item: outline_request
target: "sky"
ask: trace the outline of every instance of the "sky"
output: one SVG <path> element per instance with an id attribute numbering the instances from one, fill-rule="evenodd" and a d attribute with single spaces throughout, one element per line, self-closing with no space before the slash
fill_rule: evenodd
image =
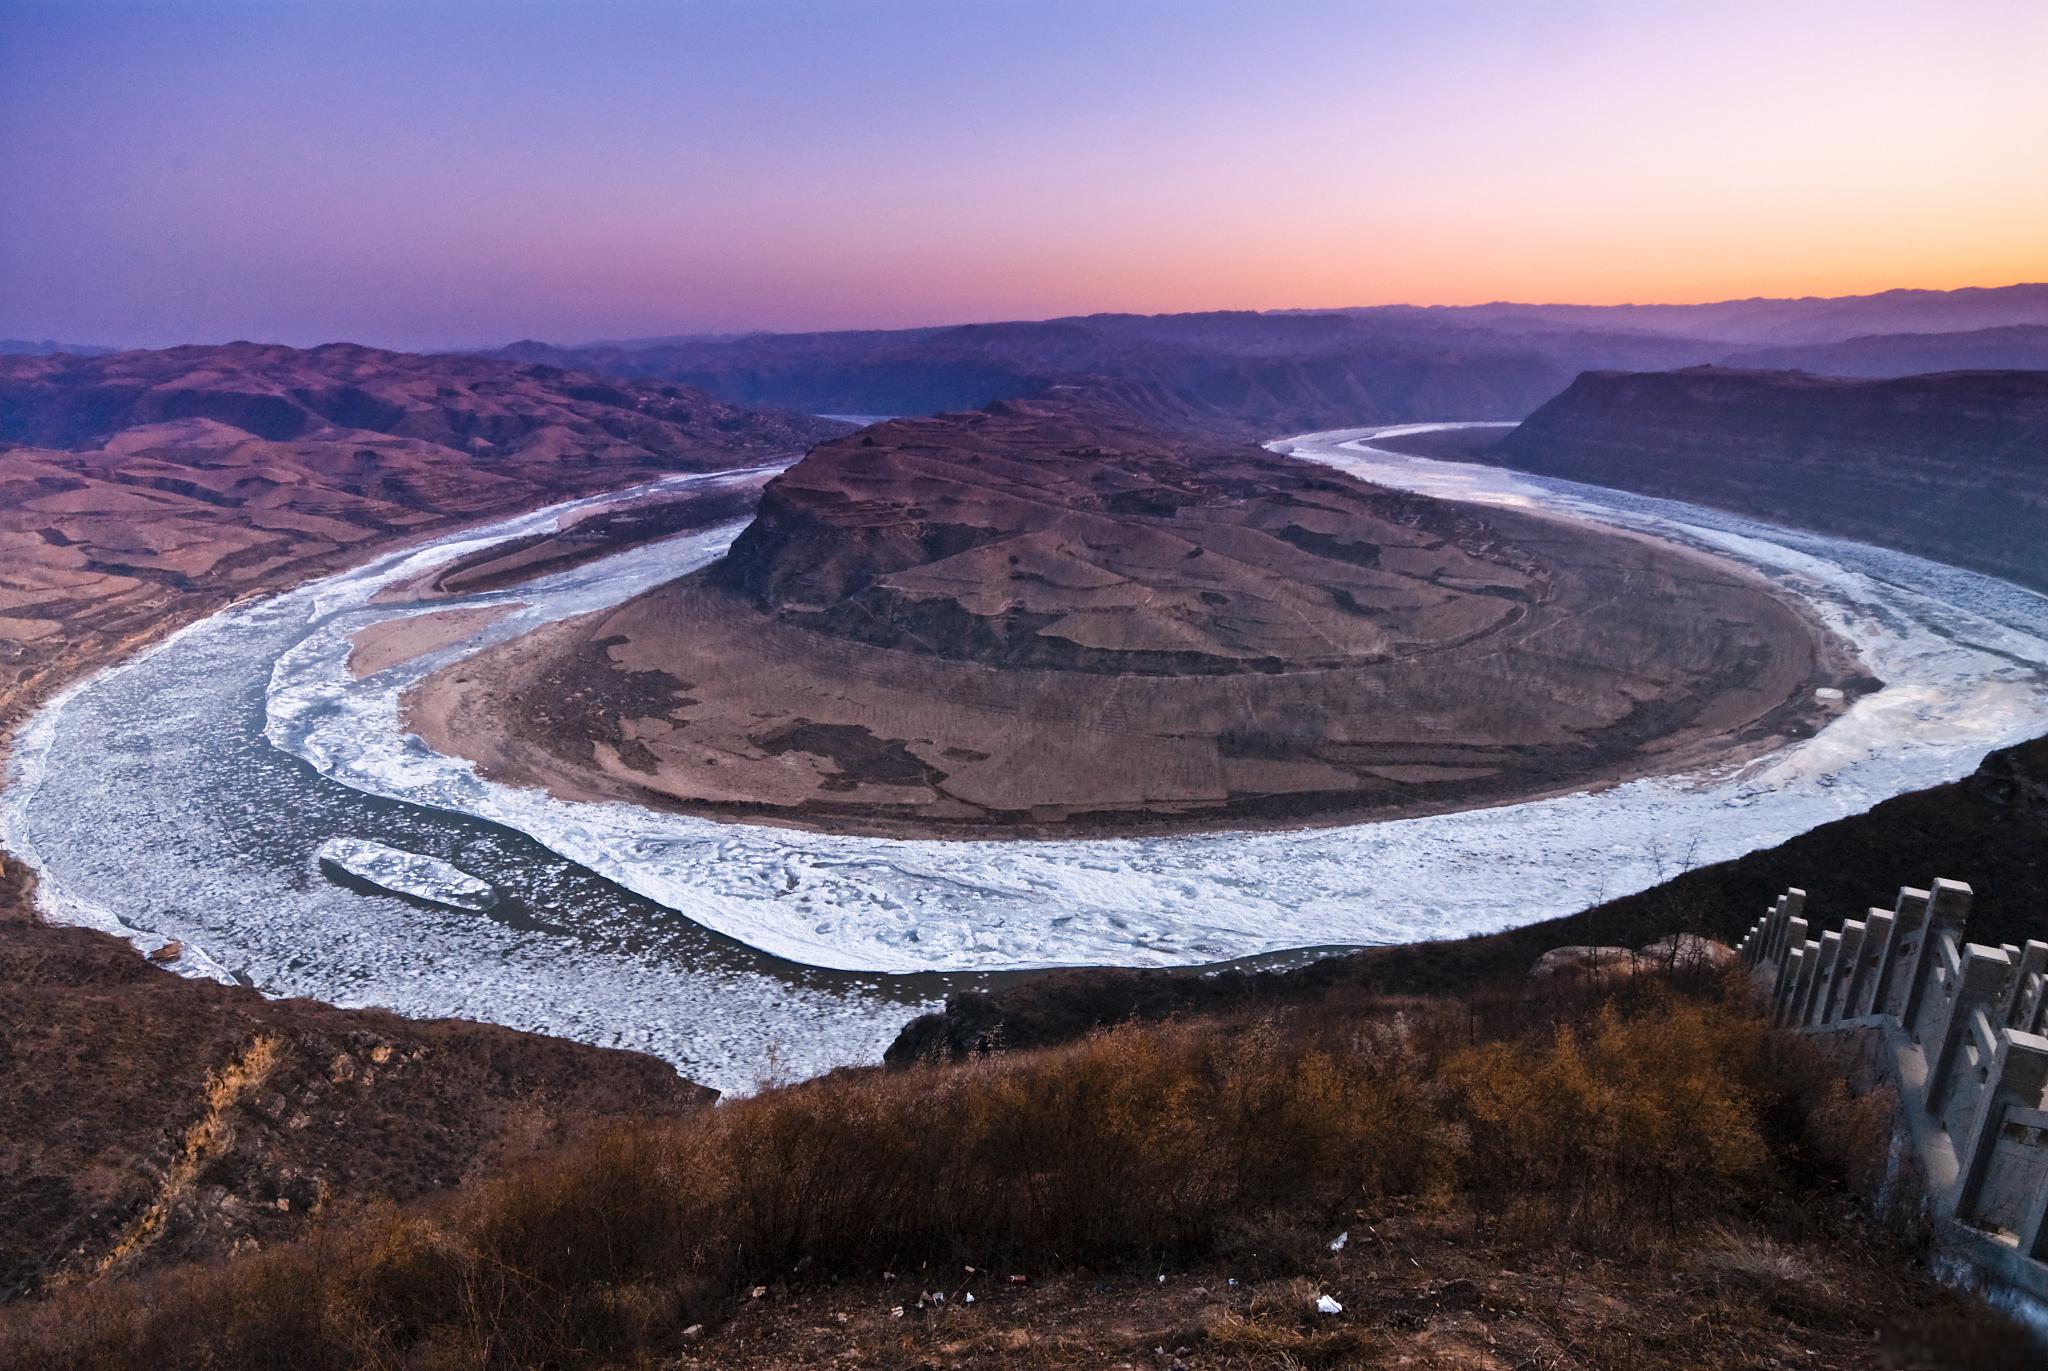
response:
<path id="1" fill-rule="evenodd" d="M 723 331 L 885 327 L 1081 313 L 1487 301 L 1663 302 L 2048 281 L 2048 4 L 2043 0 L 1589 1 L 827 0 L 0 0 L 0 336 L 139 346 L 249 338 L 305 344 L 342 339 L 415 349 Z"/>

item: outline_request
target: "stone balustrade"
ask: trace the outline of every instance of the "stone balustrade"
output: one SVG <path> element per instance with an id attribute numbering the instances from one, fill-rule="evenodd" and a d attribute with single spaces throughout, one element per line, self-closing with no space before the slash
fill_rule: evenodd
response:
<path id="1" fill-rule="evenodd" d="M 1806 893 L 1795 888 L 1780 896 L 1739 945 L 1740 954 L 1769 992 L 1779 1026 L 1806 1034 L 1868 1028 L 1884 1037 L 1886 1064 L 1906 1117 L 1904 1133 L 1921 1159 L 1932 1217 L 1950 1252 L 1968 1261 L 1992 1289 L 2042 1309 L 2048 1298 L 2048 1019 L 2048 941 L 1995 947 L 1968 942 L 1964 934 L 1973 891 L 1962 882 L 1938 878 L 1927 889 L 1901 888 L 1891 910 L 1876 909 L 1817 936 L 1805 914 Z"/>

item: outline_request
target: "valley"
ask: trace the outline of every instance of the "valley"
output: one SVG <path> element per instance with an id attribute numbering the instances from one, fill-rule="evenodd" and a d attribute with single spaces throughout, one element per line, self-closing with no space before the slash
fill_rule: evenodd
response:
<path id="1" fill-rule="evenodd" d="M 1761 751 L 1746 765 L 1706 761 L 1620 784 L 1391 822 L 1045 841 L 888 838 L 729 822 L 612 802 L 576 802 L 493 781 L 408 737 L 400 700 L 463 656 L 599 614 L 718 560 L 741 530 L 734 521 L 644 544 L 518 584 L 408 601 L 409 590 L 604 508 L 551 512 L 442 539 L 214 619 L 76 693 L 32 728 L 4 808 L 9 846 L 37 863 L 51 910 L 156 943 L 179 938 L 193 967 L 231 968 L 270 990 L 491 1020 L 662 1055 L 694 1079 L 731 1089 L 876 1058 L 900 1025 L 943 998 L 1028 968 L 1081 965 L 1194 966 L 1254 957 L 1285 965 L 1306 949 L 1407 942 L 1532 924 L 1784 839 L 1897 794 L 1966 774 L 1985 750 L 2048 730 L 2048 625 L 2037 596 L 1912 558 L 1656 500 L 1391 453 L 1355 430 L 1275 444 L 1377 486 L 1460 500 L 1482 511 L 1544 511 L 1740 561 L 1846 641 L 1886 688 L 1853 700 L 1817 735 Z M 308 853 L 338 833 L 444 859 L 505 894 L 486 914 L 430 909 L 336 885 L 310 872 Z M 362 676 L 349 666 L 371 625 L 489 608 L 462 636 Z M 146 873 L 131 868 L 136 846 L 158 855 Z M 730 478 L 677 478 L 714 493 Z"/>

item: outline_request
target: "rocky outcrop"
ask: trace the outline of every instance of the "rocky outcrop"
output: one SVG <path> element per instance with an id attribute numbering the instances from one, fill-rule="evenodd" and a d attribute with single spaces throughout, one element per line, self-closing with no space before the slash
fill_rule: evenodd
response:
<path id="1" fill-rule="evenodd" d="M 1700 368 L 1666 373 L 1590 373 L 1580 378 L 1490 449 L 1491 458 L 1518 469 L 1714 506 L 1791 526 L 1847 536 L 2048 589 L 2048 372 L 1966 372 L 1871 381 Z"/>

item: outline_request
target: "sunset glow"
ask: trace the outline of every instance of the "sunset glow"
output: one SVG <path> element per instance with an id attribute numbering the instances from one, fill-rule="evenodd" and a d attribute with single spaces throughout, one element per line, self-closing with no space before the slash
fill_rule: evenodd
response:
<path id="1" fill-rule="evenodd" d="M 710 330 L 889 326 L 1086 312 L 1528 300 L 1667 301 L 2002 284 L 2048 277 L 2048 7 L 2041 4 L 1050 4 L 1046 3 L 690 4 L 29 3 L 0 10 L 0 335 L 143 344 L 247 338 L 438 346 L 538 336 L 564 341 Z"/>

